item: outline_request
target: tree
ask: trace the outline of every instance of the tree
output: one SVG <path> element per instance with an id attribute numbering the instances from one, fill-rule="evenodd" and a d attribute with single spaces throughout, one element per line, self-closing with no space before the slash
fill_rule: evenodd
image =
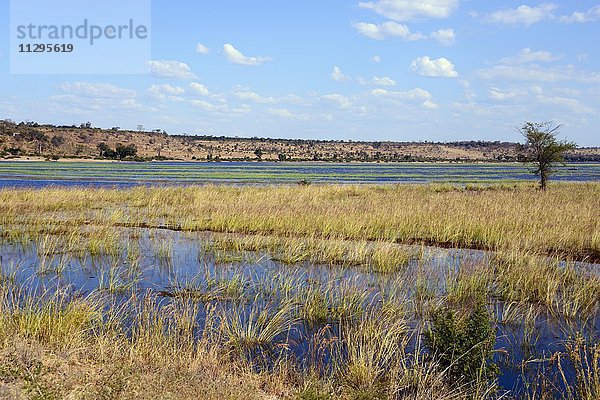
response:
<path id="1" fill-rule="evenodd" d="M 263 151 L 259 148 L 254 151 L 254 153 L 258 160 L 261 160 L 262 159 Z"/>
<path id="2" fill-rule="evenodd" d="M 100 157 L 105 156 L 111 151 L 110 147 L 104 142 L 101 142 L 96 146 L 99 151 L 99 155 Z"/>
<path id="3" fill-rule="evenodd" d="M 58 147 L 65 143 L 65 140 L 63 136 L 59 135 L 54 135 L 51 140 L 51 144 L 56 147 Z"/>
<path id="4" fill-rule="evenodd" d="M 576 143 L 557 140 L 557 135 L 562 125 L 557 125 L 551 122 L 526 122 L 519 130 L 526 140 L 526 150 L 525 161 L 534 164 L 534 168 L 533 173 L 539 176 L 541 189 L 545 190 L 547 186 L 547 182 L 551 173 L 555 172 L 555 164 L 564 162 L 564 153 L 577 147 Z"/>
<path id="5" fill-rule="evenodd" d="M 119 160 L 121 160 L 128 157 L 135 157 L 137 154 L 137 149 L 135 145 L 134 144 L 130 144 L 125 146 L 120 143 L 117 143 L 115 151 L 117 156 Z"/>

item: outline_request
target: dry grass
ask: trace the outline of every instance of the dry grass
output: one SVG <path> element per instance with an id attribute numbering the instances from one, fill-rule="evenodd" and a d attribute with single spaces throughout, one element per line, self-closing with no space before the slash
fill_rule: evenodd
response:
<path id="1" fill-rule="evenodd" d="M 182 188 L 139 188 L 127 190 L 79 189 L 0 190 L 0 223 L 3 227 L 2 236 L 14 240 L 40 237 L 44 232 L 71 229 L 74 225 L 95 224 L 87 242 L 91 251 L 112 251 L 116 241 L 109 230 L 103 232 L 101 228 L 117 225 L 167 227 L 184 230 L 270 235 L 291 238 L 321 238 L 358 241 L 379 241 L 391 243 L 424 243 L 483 249 L 512 249 L 556 254 L 581 259 L 600 259 L 600 184 L 557 184 L 543 194 L 529 186 L 510 187 L 496 186 L 484 191 L 474 191 L 445 186 L 327 186 L 242 188 L 214 186 Z"/>
<path id="2" fill-rule="evenodd" d="M 99 255 L 116 262 L 100 270 L 100 287 L 85 298 L 68 292 L 36 292 L 17 280 L 19 265 L 0 265 L 0 398 L 72 398 L 273 399 L 277 398 L 334 399 L 382 398 L 441 399 L 494 398 L 495 383 L 483 380 L 461 387 L 448 382 L 446 372 L 421 352 L 420 333 L 432 309 L 442 303 L 459 305 L 481 295 L 490 307 L 500 298 L 505 304 L 499 323 L 524 324 L 531 337 L 540 309 L 557 318 L 584 324 L 599 316 L 600 282 L 596 276 L 583 273 L 562 258 L 597 258 L 600 250 L 600 184 L 559 184 L 542 193 L 529 186 L 464 189 L 448 186 L 331 186 L 242 188 L 213 186 L 182 188 L 0 190 L 0 240 L 25 249 L 34 247 L 40 264 L 33 267 L 38 275 L 59 276 L 70 258 Z M 172 282 L 168 300 L 136 289 L 140 256 L 139 236 L 126 226 L 171 228 L 176 230 L 211 231 L 202 248 L 218 263 L 243 262 L 246 252 L 266 251 L 275 259 L 291 264 L 254 281 L 239 273 L 217 268 L 190 279 Z M 438 280 L 419 264 L 426 255 L 402 244 L 423 243 L 490 249 L 497 252 L 490 262 L 442 272 Z M 564 352 L 553 355 L 574 364 L 576 377 L 569 389 L 573 395 L 592 400 L 598 393 L 598 343 L 579 340 L 567 342 Z M 347 279 L 333 273 L 317 279 L 294 271 L 296 263 L 365 267 L 372 280 Z M 323 328 L 307 339 L 317 354 L 309 365 L 296 364 L 286 342 L 298 325 Z M 178 245 L 158 235 L 150 238 L 148 248 L 158 264 L 172 262 Z M 270 357 L 259 370 L 247 357 L 257 351 Z M 326 336 L 324 324 L 337 325 L 337 331 Z M 323 365 L 324 354 L 329 356 L 329 367 Z M 551 387 L 543 395 L 557 394 Z M 119 265 L 119 256 L 129 261 Z"/>

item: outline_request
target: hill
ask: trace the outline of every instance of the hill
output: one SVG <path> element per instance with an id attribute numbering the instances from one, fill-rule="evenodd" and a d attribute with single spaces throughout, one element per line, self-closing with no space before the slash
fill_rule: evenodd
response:
<path id="1" fill-rule="evenodd" d="M 207 136 L 169 135 L 163 131 L 142 131 L 122 130 L 118 128 L 106 129 L 94 127 L 87 123 L 76 126 L 41 125 L 33 122 L 19 123 L 6 120 L 0 122 L 0 158 L 39 157 L 51 159 L 64 158 L 123 158 L 139 160 L 230 161 L 250 161 L 254 160 L 277 161 L 342 161 L 346 162 L 439 161 L 517 161 L 522 147 L 519 143 L 503 142 L 468 141 L 443 143 L 439 142 L 382 142 L 284 139 L 223 137 Z M 600 161 L 600 148 L 581 148 L 568 153 L 568 161 Z"/>

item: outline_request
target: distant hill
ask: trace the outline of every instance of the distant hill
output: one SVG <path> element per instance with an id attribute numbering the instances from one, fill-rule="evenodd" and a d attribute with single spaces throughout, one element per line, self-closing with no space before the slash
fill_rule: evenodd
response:
<path id="1" fill-rule="evenodd" d="M 141 131 L 122 130 L 118 128 L 104 129 L 93 127 L 88 123 L 77 126 L 64 126 L 42 125 L 33 122 L 17 123 L 5 120 L 0 122 L 0 158 L 22 157 L 63 158 L 119 158 L 143 160 L 228 161 L 250 161 L 254 160 L 277 161 L 335 161 L 354 162 L 446 161 L 518 161 L 522 147 L 519 143 L 503 142 L 467 141 L 442 143 L 438 142 L 341 141 L 284 139 L 219 137 L 207 136 L 169 135 L 163 131 Z M 600 148 L 581 148 L 568 153 L 568 161 L 600 161 Z"/>

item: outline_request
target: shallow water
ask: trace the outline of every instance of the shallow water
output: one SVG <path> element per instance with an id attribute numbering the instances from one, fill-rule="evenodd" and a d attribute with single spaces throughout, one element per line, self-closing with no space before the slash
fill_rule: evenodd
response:
<path id="1" fill-rule="evenodd" d="M 16 162 L 0 161 L 0 187 L 31 187 L 35 188 L 51 186 L 124 187 L 143 185 L 181 185 L 223 183 L 249 185 L 294 183 L 303 180 L 319 183 L 415 183 L 438 182 L 464 183 L 475 182 L 484 183 L 502 180 L 515 181 L 532 181 L 536 179 L 523 164 L 509 163 L 499 164 L 399 163 L 364 164 L 356 163 L 284 163 L 262 162 L 160 162 L 139 163 L 119 162 Z M 577 163 L 560 168 L 551 178 L 558 181 L 600 181 L 600 163 Z"/>
<path id="2" fill-rule="evenodd" d="M 445 294 L 449 282 L 460 272 L 483 266 L 491 267 L 490 254 L 476 250 L 442 249 L 431 247 L 421 248 L 423 256 L 392 274 L 371 273 L 362 268 L 345 268 L 309 264 L 287 265 L 279 262 L 266 252 L 233 252 L 210 247 L 211 234 L 178 232 L 165 230 L 121 229 L 121 243 L 129 243 L 116 254 L 97 256 L 63 254 L 45 251 L 42 244 L 29 243 L 25 245 L 7 244 L 0 245 L 0 270 L 3 276 L 12 276 L 18 286 L 41 293 L 61 289 L 84 296 L 92 292 L 104 293 L 117 302 L 125 302 L 132 294 L 150 292 L 162 296 L 164 304 L 178 300 L 177 293 L 189 289 L 196 292 L 201 306 L 198 318 L 201 327 L 206 314 L 206 306 L 213 305 L 230 310 L 236 307 L 247 314 L 254 303 L 260 307 L 280 301 L 287 287 L 290 292 L 297 294 L 312 288 L 326 295 L 329 307 L 333 309 L 345 293 L 367 293 L 361 300 L 361 308 L 378 307 L 385 301 L 400 307 L 413 299 L 418 279 L 424 279 L 428 291 L 436 298 Z M 597 314 L 583 328 L 579 321 L 556 320 L 546 312 L 540 312 L 532 326 L 525 326 L 523 321 L 508 319 L 503 322 L 508 305 L 498 301 L 494 306 L 493 313 L 499 321 L 497 335 L 495 359 L 501 370 L 499 381 L 503 389 L 521 391 L 523 375 L 534 374 L 539 366 L 548 367 L 547 362 L 533 364 L 527 368 L 522 368 L 522 361 L 542 357 L 563 349 L 563 342 L 568 338 L 569 328 L 582 330 L 587 336 L 599 339 L 600 319 Z M 323 327 L 329 326 L 332 335 L 338 334 L 339 324 L 335 317 L 324 320 L 298 323 L 286 339 L 294 355 L 301 361 L 309 354 L 309 338 Z M 593 273 L 600 273 L 600 264 L 578 264 L 581 268 Z M 423 323 L 416 316 L 410 323 L 413 327 Z M 233 287 L 226 284 L 233 281 L 240 283 Z M 223 284 L 230 289 L 217 289 Z"/>

